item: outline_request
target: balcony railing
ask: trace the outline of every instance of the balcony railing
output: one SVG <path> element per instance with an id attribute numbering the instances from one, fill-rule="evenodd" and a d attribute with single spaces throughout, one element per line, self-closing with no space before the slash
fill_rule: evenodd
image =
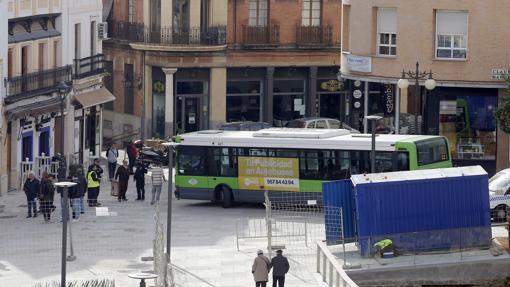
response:
<path id="1" fill-rule="evenodd" d="M 114 22 L 112 24 L 113 28 L 111 32 L 111 38 L 115 38 L 132 42 L 138 42 L 150 44 L 165 45 L 226 45 L 226 26 L 215 26 L 183 29 L 183 28 L 170 27 L 152 28 L 140 23 L 122 22 Z"/>
<path id="2" fill-rule="evenodd" d="M 72 79 L 72 65 L 66 66 L 45 70 L 29 73 L 11 78 L 6 80 L 7 94 L 5 100 L 7 104 L 23 99 L 54 92 L 59 82 L 63 81 L 67 83 L 70 83 Z"/>
<path id="3" fill-rule="evenodd" d="M 296 28 L 296 42 L 298 45 L 317 46 L 330 46 L 333 44 L 332 35 L 332 26 L 328 25 L 324 26 L 304 26 L 298 25 Z"/>
<path id="4" fill-rule="evenodd" d="M 74 71 L 73 78 L 77 79 L 81 79 L 92 76 L 100 74 L 105 72 L 104 62 L 104 58 L 103 54 L 99 54 L 81 59 L 74 59 Z"/>
<path id="5" fill-rule="evenodd" d="M 256 26 L 242 25 L 242 45 L 279 45 L 280 32 L 279 25 L 274 24 L 267 26 Z"/>

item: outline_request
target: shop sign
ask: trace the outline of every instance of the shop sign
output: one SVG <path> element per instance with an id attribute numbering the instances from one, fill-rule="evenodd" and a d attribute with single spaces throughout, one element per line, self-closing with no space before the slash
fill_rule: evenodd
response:
<path id="1" fill-rule="evenodd" d="M 395 98 L 393 92 L 393 87 L 391 84 L 387 84 L 382 87 L 384 87 L 384 91 L 383 92 L 385 105 L 384 106 L 384 114 L 387 115 L 391 115 L 394 113 L 395 103 Z"/>
<path id="2" fill-rule="evenodd" d="M 239 157 L 238 162 L 239 188 L 247 190 L 262 190 L 285 191 L 299 191 L 299 163 L 297 158 L 278 158 L 256 157 Z"/>
<path id="3" fill-rule="evenodd" d="M 325 81 L 320 84 L 320 88 L 327 91 L 334 92 L 342 89 L 343 85 L 343 83 L 338 81 L 339 80 L 328 80 L 330 81 Z"/>
<path id="4" fill-rule="evenodd" d="M 510 78 L 510 69 L 492 69 L 491 72 L 491 76 L 492 80 L 509 80 Z"/>
<path id="5" fill-rule="evenodd" d="M 361 56 L 351 55 L 347 55 L 346 60 L 347 58 L 347 66 L 348 70 L 355 72 L 371 73 L 371 57 Z"/>

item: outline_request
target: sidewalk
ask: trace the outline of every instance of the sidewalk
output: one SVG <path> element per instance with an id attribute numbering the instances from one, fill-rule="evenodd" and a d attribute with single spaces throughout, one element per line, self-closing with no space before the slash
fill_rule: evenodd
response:
<path id="1" fill-rule="evenodd" d="M 251 267 L 257 249 L 264 249 L 265 241 L 253 242 L 245 245 L 241 251 L 236 250 L 235 223 L 238 218 L 260 218 L 264 216 L 264 208 L 259 205 L 240 206 L 228 209 L 205 202 L 178 200 L 173 199 L 172 240 L 172 258 L 177 286 L 253 286 Z M 108 183 L 102 183 L 99 201 L 108 209 L 110 216 L 96 216 L 94 208 L 86 206 L 86 212 L 78 222 L 72 222 L 73 241 L 76 261 L 68 263 L 68 280 L 103 278 L 115 279 L 116 285 L 121 287 L 138 286 L 138 282 L 126 276 L 130 273 L 152 269 L 152 262 L 141 262 L 142 256 L 152 256 L 152 241 L 154 237 L 154 206 L 150 205 L 150 189 L 147 185 L 146 201 L 135 201 L 136 193 L 132 179 L 127 194 L 129 201 L 121 202 L 110 196 Z M 52 223 L 44 224 L 42 217 L 26 219 L 26 201 L 23 192 L 12 192 L 0 197 L 0 286 L 33 286 L 34 283 L 60 279 L 61 234 L 60 211 L 60 195 L 55 195 L 55 204 L 58 208 L 52 215 Z M 314 260 L 309 258 L 300 262 L 299 256 L 293 257 L 289 256 L 291 263 L 291 270 L 286 279 L 288 286 L 321 286 L 318 280 L 319 276 L 308 270 L 314 270 Z M 161 220 L 166 228 L 167 185 L 163 189 L 161 203 Z"/>

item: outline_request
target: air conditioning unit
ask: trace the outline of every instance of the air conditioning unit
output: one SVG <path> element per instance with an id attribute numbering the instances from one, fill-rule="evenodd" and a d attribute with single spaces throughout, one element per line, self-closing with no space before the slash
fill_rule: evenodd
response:
<path id="1" fill-rule="evenodd" d="M 98 38 L 102 40 L 107 39 L 108 37 L 108 23 L 106 22 L 100 22 L 102 23 L 98 23 Z"/>

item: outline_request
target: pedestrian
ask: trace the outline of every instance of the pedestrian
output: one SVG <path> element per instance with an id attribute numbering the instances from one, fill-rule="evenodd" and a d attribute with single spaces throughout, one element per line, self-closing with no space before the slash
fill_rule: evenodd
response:
<path id="1" fill-rule="evenodd" d="M 127 191 L 130 174 L 129 170 L 128 169 L 128 161 L 124 159 L 123 164 L 123 165 L 118 168 L 116 172 L 115 179 L 119 181 L 119 186 L 118 201 L 127 201 L 126 194 Z"/>
<path id="2" fill-rule="evenodd" d="M 255 285 L 257 287 L 265 287 L 268 285 L 266 285 L 268 281 L 268 274 L 271 267 L 271 264 L 268 257 L 264 256 L 262 250 L 258 250 L 257 252 L 257 256 L 254 260 L 254 262 L 252 266 L 252 273 L 254 277 Z"/>
<path id="3" fill-rule="evenodd" d="M 37 217 L 37 208 L 36 199 L 38 196 L 40 189 L 39 185 L 39 181 L 35 178 L 35 176 L 33 172 L 29 172 L 28 177 L 25 182 L 23 188 L 24 191 L 27 198 L 28 213 L 27 218 L 36 217 Z"/>
<path id="4" fill-rule="evenodd" d="M 99 159 L 97 158 L 96 157 L 93 161 L 93 164 L 96 168 L 96 172 L 99 179 L 101 179 L 104 171 L 103 170 L 99 163 Z"/>
<path id="5" fill-rule="evenodd" d="M 162 168 L 158 165 L 157 166 L 153 168 L 151 172 L 152 190 L 152 196 L 151 205 L 155 205 L 155 202 L 159 202 L 162 187 L 163 181 L 166 181 Z"/>
<path id="6" fill-rule="evenodd" d="M 286 273 L 289 271 L 290 267 L 289 263 L 287 259 L 287 258 L 282 255 L 283 251 L 281 250 L 277 250 L 276 253 L 277 255 L 271 259 L 271 264 L 273 280 L 272 287 L 276 287 L 278 281 L 278 287 L 284 287 Z"/>
<path id="7" fill-rule="evenodd" d="M 83 171 L 78 168 L 76 176 L 71 180 L 77 184 L 74 186 L 73 191 L 70 195 L 72 211 L 72 218 L 78 222 L 81 212 L 82 214 L 83 198 L 87 188 L 87 184 L 86 180 L 83 175 Z"/>
<path id="8" fill-rule="evenodd" d="M 145 175 L 147 172 L 147 170 L 143 164 L 139 163 L 136 167 L 136 171 L 134 175 L 134 180 L 136 183 L 137 195 L 137 199 L 135 200 L 145 200 Z"/>
<path id="9" fill-rule="evenodd" d="M 129 173 L 132 174 L 133 174 L 133 168 L 138 152 L 138 150 L 133 140 L 127 145 L 126 149 L 127 155 L 128 153 L 129 163 Z"/>
<path id="10" fill-rule="evenodd" d="M 111 189 L 113 192 L 114 186 L 113 182 L 117 165 L 117 161 L 119 153 L 118 152 L 117 146 L 114 142 L 112 144 L 108 150 L 107 149 L 106 155 L 108 163 L 108 169 L 109 179 L 111 183 Z"/>
<path id="11" fill-rule="evenodd" d="M 42 174 L 40 185 L 40 191 L 39 196 L 41 213 L 43 214 L 45 222 L 50 222 L 51 217 L 51 213 L 53 210 L 54 193 L 55 189 L 51 178 L 45 170 Z"/>
<path id="12" fill-rule="evenodd" d="M 100 180 L 97 174 L 97 168 L 95 165 L 91 165 L 89 168 L 87 175 L 87 186 L 88 190 L 87 191 L 88 203 L 89 207 L 101 206 L 100 205 L 100 204 L 97 200 L 99 194 L 100 184 Z"/>

